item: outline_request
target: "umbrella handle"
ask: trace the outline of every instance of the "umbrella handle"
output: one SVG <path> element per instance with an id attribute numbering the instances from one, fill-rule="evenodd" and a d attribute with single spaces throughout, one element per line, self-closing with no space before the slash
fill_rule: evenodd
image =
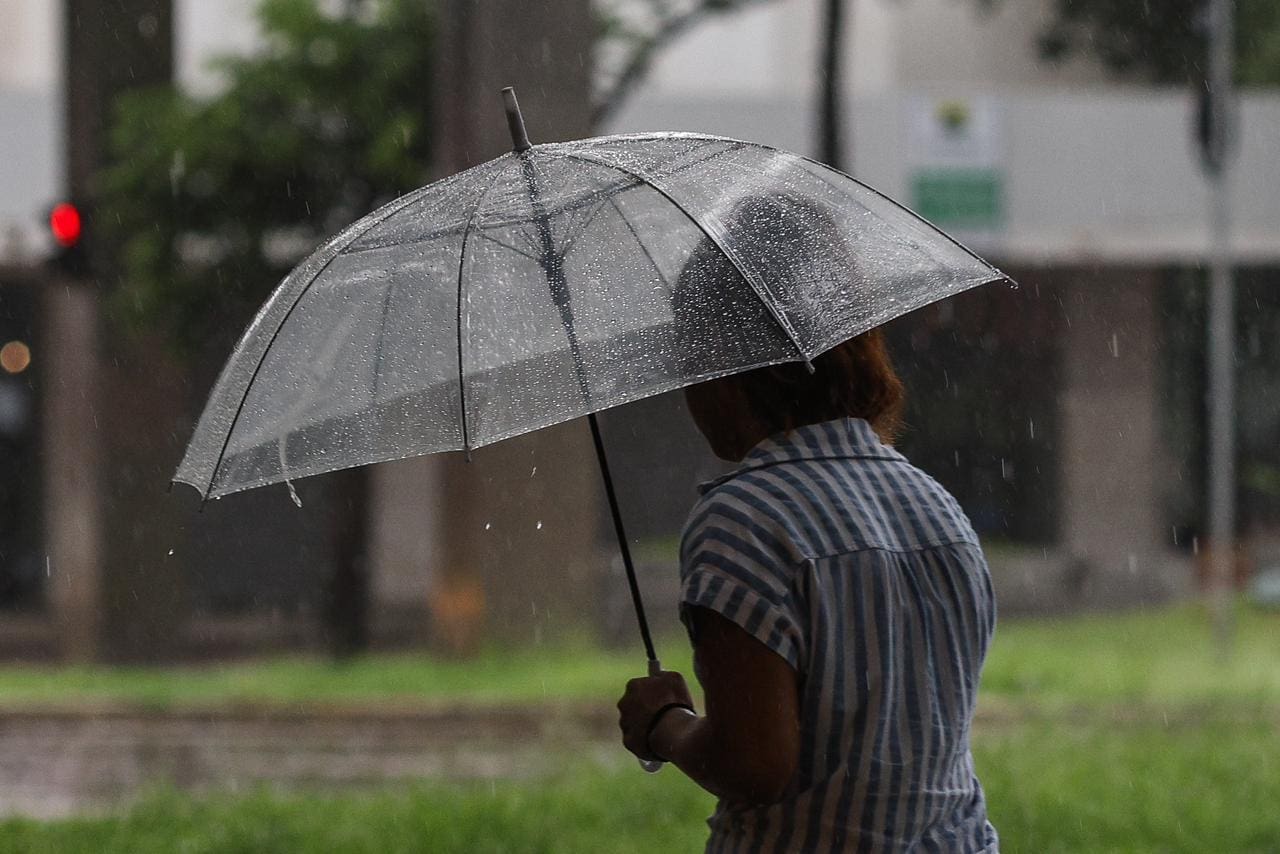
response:
<path id="1" fill-rule="evenodd" d="M 659 772 L 665 763 L 661 760 L 653 760 L 639 759 L 639 764 L 644 771 L 651 774 Z M 661 666 L 660 661 L 656 658 L 650 658 L 648 662 L 648 675 L 652 677 L 661 674 Z"/>

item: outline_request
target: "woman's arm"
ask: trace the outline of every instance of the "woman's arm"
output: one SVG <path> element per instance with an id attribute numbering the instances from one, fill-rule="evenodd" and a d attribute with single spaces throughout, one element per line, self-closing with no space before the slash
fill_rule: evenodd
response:
<path id="1" fill-rule="evenodd" d="M 799 751 L 799 677 L 787 662 L 732 622 L 708 609 L 693 608 L 696 672 L 705 692 L 706 714 L 700 717 L 677 708 L 667 711 L 650 734 L 652 715 L 664 706 L 688 696 L 680 674 L 670 673 L 631 681 L 619 706 L 625 745 L 642 758 L 660 758 L 673 763 L 704 788 L 722 798 L 751 803 L 772 803 L 783 795 L 795 772 Z"/>

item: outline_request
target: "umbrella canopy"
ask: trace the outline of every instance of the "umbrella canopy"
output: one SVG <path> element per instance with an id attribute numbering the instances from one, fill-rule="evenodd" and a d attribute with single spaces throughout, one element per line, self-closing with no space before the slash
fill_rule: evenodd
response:
<path id="1" fill-rule="evenodd" d="M 192 485 L 206 498 L 352 466 L 436 452 L 471 449 L 600 410 L 719 376 L 786 361 L 807 361 L 838 343 L 916 308 L 1005 276 L 932 225 L 849 176 L 792 153 L 732 139 L 683 132 L 604 137 L 521 149 L 408 194 L 363 218 L 327 242 L 285 278 L 249 326 L 218 379 L 174 480 Z"/>

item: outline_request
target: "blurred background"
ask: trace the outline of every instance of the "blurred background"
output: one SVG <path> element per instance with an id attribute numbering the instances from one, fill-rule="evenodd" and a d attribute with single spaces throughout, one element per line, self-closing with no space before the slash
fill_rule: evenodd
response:
<path id="1" fill-rule="evenodd" d="M 1280 276 L 1280 3 L 1275 0 L 268 0 L 0 0 L 0 813 L 3 850 L 312 850 L 651 850 L 700 847 L 711 800 L 671 771 L 644 778 L 615 741 L 612 702 L 644 665 L 585 424 L 567 424 L 475 452 L 402 461 L 298 481 L 299 509 L 280 485 L 208 503 L 169 481 L 223 359 L 278 279 L 328 235 L 394 196 L 509 150 L 498 89 L 514 84 L 534 143 L 640 130 L 696 130 L 777 145 L 833 164 L 947 229 L 1019 282 L 970 292 L 895 321 L 887 331 L 910 398 L 901 450 L 955 493 L 984 540 L 1002 619 L 985 678 L 973 745 L 996 825 L 1009 851 L 1280 850 Z M 676 545 L 695 484 L 724 470 L 702 446 L 677 394 L 609 411 L 601 419 L 663 661 L 689 669 L 677 616 Z"/>

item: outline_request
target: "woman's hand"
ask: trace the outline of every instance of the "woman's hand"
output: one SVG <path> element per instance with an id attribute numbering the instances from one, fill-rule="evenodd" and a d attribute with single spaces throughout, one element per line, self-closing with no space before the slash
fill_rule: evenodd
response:
<path id="1" fill-rule="evenodd" d="M 649 743 L 649 735 L 655 723 L 655 716 L 666 707 L 671 714 L 670 706 L 677 704 L 693 709 L 693 701 L 684 678 L 679 672 L 664 671 L 655 676 L 634 678 L 627 683 L 626 691 L 617 704 L 620 714 L 619 725 L 623 735 L 624 746 L 639 758 L 647 760 L 664 759 L 654 753 Z"/>
<path id="2" fill-rule="evenodd" d="M 771 804 L 784 796 L 797 770 L 800 750 L 799 717 L 799 677 L 786 660 L 715 611 L 694 607 L 690 610 L 695 628 L 695 668 L 704 689 L 705 715 L 700 717 L 672 707 L 656 723 L 653 716 L 669 703 L 692 703 L 682 675 L 672 672 L 632 680 L 618 705 L 625 746 L 643 760 L 661 759 L 675 765 L 705 789 L 721 798 L 748 804 Z"/>

